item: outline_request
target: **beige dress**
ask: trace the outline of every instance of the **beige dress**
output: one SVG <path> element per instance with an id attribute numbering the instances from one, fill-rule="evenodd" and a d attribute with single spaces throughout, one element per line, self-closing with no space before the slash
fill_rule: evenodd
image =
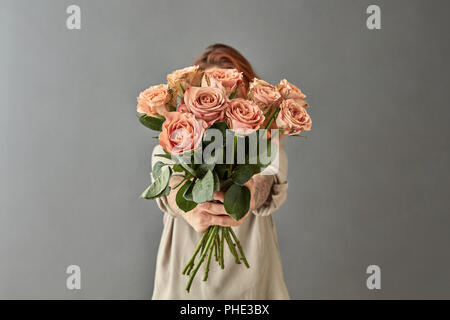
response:
<path id="1" fill-rule="evenodd" d="M 151 299 L 290 299 L 284 280 L 277 239 L 276 231 L 272 215 L 286 199 L 287 183 L 287 158 L 284 150 L 280 147 L 279 158 L 279 169 L 275 175 L 275 183 L 268 201 L 246 218 L 242 225 L 233 229 L 240 240 L 250 266 L 249 270 L 242 264 L 235 264 L 233 257 L 225 246 L 225 270 L 221 269 L 216 261 L 212 259 L 207 282 L 203 282 L 203 265 L 199 270 L 188 294 L 185 289 L 188 277 L 181 273 L 183 268 L 192 255 L 201 236 L 180 216 L 169 207 L 166 197 L 157 198 L 157 202 L 160 208 L 164 213 L 164 226 L 157 258 L 153 296 Z M 154 154 L 163 153 L 162 147 L 158 146 L 153 150 L 152 165 L 158 161 L 166 161 Z"/>

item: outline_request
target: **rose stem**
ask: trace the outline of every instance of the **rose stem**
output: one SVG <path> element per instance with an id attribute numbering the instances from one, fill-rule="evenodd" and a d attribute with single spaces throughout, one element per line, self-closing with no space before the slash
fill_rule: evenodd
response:
<path id="1" fill-rule="evenodd" d="M 225 230 L 226 230 L 225 237 L 226 240 L 230 250 L 233 255 L 235 259 L 236 264 L 240 264 L 241 263 L 233 243 L 229 234 L 229 231 L 230 227 L 226 227 Z"/>
<path id="2" fill-rule="evenodd" d="M 247 268 L 251 268 L 250 267 L 246 258 L 243 250 L 239 240 L 234 232 L 230 226 L 230 232 L 238 248 L 239 252 L 241 256 L 241 258 Z"/>
<path id="3" fill-rule="evenodd" d="M 217 235 L 214 240 L 214 256 L 216 261 L 218 261 L 218 252 L 217 239 Z"/>
<path id="4" fill-rule="evenodd" d="M 268 122 L 265 127 L 266 131 L 269 128 L 272 122 L 280 110 L 280 109 L 281 108 L 277 107 L 274 112 L 271 116 Z"/>
<path id="5" fill-rule="evenodd" d="M 220 266 L 220 258 L 221 260 L 220 255 L 221 254 L 220 247 L 220 236 L 219 231 L 220 233 L 220 227 L 217 233 L 216 239 L 217 255 L 218 259 L 217 260 Z"/>
<path id="6" fill-rule="evenodd" d="M 203 281 L 207 281 L 210 265 L 213 249 L 215 251 L 216 246 L 216 242 L 214 241 L 211 245 L 207 259 L 206 264 L 205 272 L 204 276 Z"/>
<path id="7" fill-rule="evenodd" d="M 203 235 L 197 246 L 193 255 L 189 261 L 184 268 L 182 272 L 183 275 L 186 274 L 186 273 L 194 263 L 196 257 L 202 246 L 204 240 L 207 236 L 209 234 L 210 230 L 207 230 Z"/>
<path id="8" fill-rule="evenodd" d="M 214 238 L 218 230 L 218 226 L 213 226 L 211 232 L 210 230 L 208 240 L 207 242 L 204 249 L 201 254 L 200 259 L 195 266 L 191 274 L 186 287 L 187 292 L 189 292 L 192 282 L 199 268 L 203 262 L 206 256 L 206 254 L 211 245 Z"/>
<path id="9" fill-rule="evenodd" d="M 221 233 L 220 248 L 220 263 L 221 269 L 224 269 L 224 239 L 225 241 L 224 235 L 225 231 L 223 230 L 226 229 L 222 227 Z"/>
<path id="10" fill-rule="evenodd" d="M 219 263 L 220 265 L 220 252 L 221 254 L 220 249 L 220 236 L 219 234 L 220 230 L 219 229 L 216 236 L 216 240 L 217 256 L 218 259 L 217 260 Z"/>

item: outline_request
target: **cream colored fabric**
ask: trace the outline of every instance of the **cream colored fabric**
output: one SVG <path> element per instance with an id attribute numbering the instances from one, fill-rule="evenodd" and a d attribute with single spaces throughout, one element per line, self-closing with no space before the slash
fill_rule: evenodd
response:
<path id="1" fill-rule="evenodd" d="M 188 294 L 185 289 L 188 277 L 180 273 L 192 254 L 201 236 L 183 218 L 169 208 L 166 196 L 156 200 L 164 215 L 164 226 L 157 258 L 154 288 L 152 299 L 290 299 L 284 280 L 275 227 L 271 213 L 275 211 L 286 200 L 287 182 L 287 159 L 284 149 L 280 147 L 279 158 L 279 169 L 275 177 L 272 193 L 267 202 L 247 217 L 241 226 L 233 229 L 240 240 L 250 266 L 249 270 L 242 264 L 237 265 L 228 249 L 225 246 L 225 269 L 221 270 L 216 261 L 212 260 L 207 282 L 202 282 L 203 274 L 201 267 Z M 162 147 L 158 146 L 153 150 L 152 165 L 158 161 L 167 162 L 164 158 L 156 157 L 155 154 L 163 153 Z"/>

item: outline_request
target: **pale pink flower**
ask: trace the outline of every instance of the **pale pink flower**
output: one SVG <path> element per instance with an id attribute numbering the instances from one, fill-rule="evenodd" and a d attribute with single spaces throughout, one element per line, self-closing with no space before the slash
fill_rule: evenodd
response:
<path id="1" fill-rule="evenodd" d="M 228 100 L 223 90 L 211 87 L 190 87 L 186 89 L 184 96 L 184 102 L 188 111 L 195 115 L 196 118 L 205 120 L 210 127 L 215 121 L 221 121 L 224 117 L 224 113 L 227 106 Z"/>
<path id="2" fill-rule="evenodd" d="M 230 102 L 226 110 L 226 119 L 231 129 L 232 129 L 238 134 L 249 134 L 255 131 L 260 128 L 263 123 L 265 118 L 261 109 L 253 101 L 238 98 L 230 101 Z"/>
<path id="3" fill-rule="evenodd" d="M 196 119 L 192 113 L 170 112 L 166 115 L 166 119 L 162 126 L 162 131 L 159 136 L 160 145 L 168 152 L 172 154 L 179 154 L 196 149 L 201 145 L 203 135 L 207 127 L 206 121 Z"/>
<path id="4" fill-rule="evenodd" d="M 296 135 L 303 131 L 303 130 L 310 131 L 312 123 L 311 118 L 304 107 L 308 105 L 305 101 L 301 100 L 301 104 L 293 99 L 289 99 L 283 101 L 280 105 L 280 110 L 278 115 L 276 121 L 278 128 L 282 129 L 289 135 Z"/>

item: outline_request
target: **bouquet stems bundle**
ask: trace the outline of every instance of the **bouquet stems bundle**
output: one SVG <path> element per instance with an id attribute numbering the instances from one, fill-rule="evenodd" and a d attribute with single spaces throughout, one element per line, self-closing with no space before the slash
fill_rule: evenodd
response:
<path id="1" fill-rule="evenodd" d="M 214 193 L 219 191 L 224 192 L 223 205 L 226 213 L 237 222 L 250 212 L 251 193 L 246 184 L 253 176 L 262 172 L 272 162 L 276 155 L 279 134 L 298 135 L 301 131 L 311 129 L 311 120 L 306 110 L 308 104 L 302 99 L 306 96 L 296 87 L 284 79 L 275 87 L 262 80 L 256 79 L 248 87 L 244 84 L 242 74 L 234 69 L 216 69 L 201 71 L 197 65 L 170 73 L 167 77 L 169 83 L 150 87 L 139 95 L 137 111 L 142 114 L 139 119 L 144 126 L 159 132 L 159 143 L 165 152 L 154 156 L 166 159 L 156 162 L 152 169 L 153 183 L 143 192 L 141 198 L 154 199 L 176 192 L 175 200 L 178 208 L 185 212 L 194 211 L 198 204 L 214 201 Z M 186 288 L 188 292 L 196 275 L 203 264 L 205 264 L 203 281 L 207 280 L 212 258 L 217 261 L 221 269 L 225 268 L 225 245 L 229 250 L 236 263 L 249 267 L 242 245 L 231 227 L 210 226 L 203 235 L 196 247 L 192 256 L 181 272 L 189 277 Z M 168 184 L 174 172 L 184 177 L 175 187 Z"/>
<path id="2" fill-rule="evenodd" d="M 206 261 L 206 265 L 204 273 L 203 281 L 207 281 L 211 261 L 214 252 L 214 258 L 218 263 L 221 269 L 224 269 L 224 246 L 226 241 L 226 243 L 235 260 L 236 264 L 241 264 L 241 260 L 248 269 L 250 267 L 248 263 L 241 245 L 236 235 L 231 227 L 223 227 L 215 225 L 217 226 L 210 226 L 206 232 L 203 235 L 195 250 L 193 255 L 182 271 L 183 275 L 190 276 L 185 290 L 189 292 L 193 280 L 202 264 Z M 196 261 L 197 255 L 199 255 L 197 262 Z"/>

